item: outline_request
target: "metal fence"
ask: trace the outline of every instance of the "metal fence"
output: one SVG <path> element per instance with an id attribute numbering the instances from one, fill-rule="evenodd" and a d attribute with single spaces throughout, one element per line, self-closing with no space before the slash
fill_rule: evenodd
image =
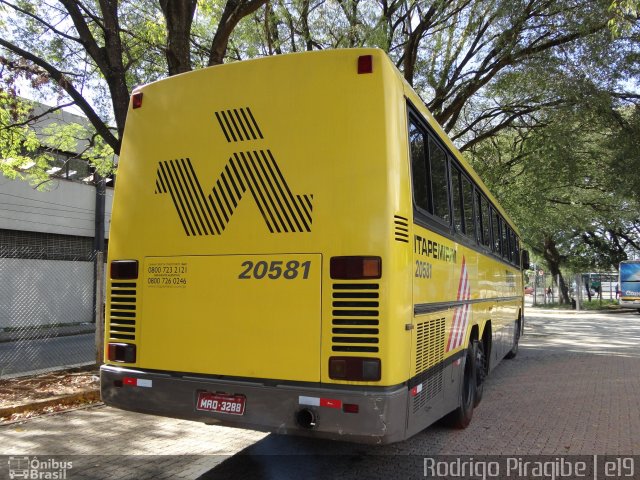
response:
<path id="1" fill-rule="evenodd" d="M 590 300 L 617 300 L 619 287 L 618 282 L 618 274 L 614 272 L 585 272 L 566 275 L 564 279 L 567 285 L 570 299 L 576 303 L 576 307 Z M 538 271 L 530 279 L 530 284 L 525 290 L 527 294 L 531 295 L 533 305 L 543 305 L 556 303 L 560 302 L 559 279 L 549 274 Z"/>
<path id="2" fill-rule="evenodd" d="M 0 252 L 0 379 L 96 363 L 96 310 L 102 311 L 102 273 L 102 253 L 90 252 L 75 256 L 67 252 L 63 255 L 52 254 L 50 246 L 37 251 L 31 246 L 28 252 L 19 246 L 10 247 L 2 245 Z"/>

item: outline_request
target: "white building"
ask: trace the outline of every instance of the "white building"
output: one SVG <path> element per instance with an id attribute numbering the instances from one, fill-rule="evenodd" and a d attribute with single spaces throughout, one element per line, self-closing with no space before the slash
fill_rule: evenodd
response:
<path id="1" fill-rule="evenodd" d="M 96 217 L 96 187 L 91 184 L 92 176 L 89 165 L 74 156 L 83 148 L 80 141 L 76 152 L 55 151 L 56 162 L 50 171 L 52 178 L 45 191 L 37 190 L 27 182 L 8 179 L 0 174 L 0 286 L 0 328 L 17 328 L 51 324 L 65 324 L 91 322 L 94 318 L 94 272 Z M 65 112 L 42 118 L 40 125 L 65 122 L 86 123 L 87 119 Z M 105 196 L 104 235 L 108 238 L 113 189 L 107 186 Z"/>

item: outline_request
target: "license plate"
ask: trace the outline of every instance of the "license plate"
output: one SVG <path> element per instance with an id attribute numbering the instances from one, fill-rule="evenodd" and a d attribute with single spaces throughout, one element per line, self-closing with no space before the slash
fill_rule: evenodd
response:
<path id="1" fill-rule="evenodd" d="M 205 411 L 237 415 L 244 415 L 246 397 L 242 395 L 235 395 L 219 394 L 207 392 L 199 392 L 198 395 L 196 405 L 196 409 L 200 411 Z"/>

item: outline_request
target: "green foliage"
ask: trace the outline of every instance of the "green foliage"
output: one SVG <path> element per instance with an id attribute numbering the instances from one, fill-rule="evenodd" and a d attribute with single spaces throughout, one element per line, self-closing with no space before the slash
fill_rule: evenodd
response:
<path id="1" fill-rule="evenodd" d="M 577 270 L 608 269 L 614 267 L 630 253 L 639 250 L 640 202 L 634 186 L 638 184 L 637 175 L 631 173 L 640 171 L 640 154 L 629 136 L 632 126 L 624 118 L 624 110 L 611 106 L 606 113 L 596 100 L 547 111 L 537 128 L 524 131 L 511 130 L 481 144 L 473 152 L 472 159 L 477 169 L 520 227 L 524 239 L 541 259 L 544 255 L 546 247 L 551 240 L 558 249 L 563 266 Z M 625 166 L 621 167 L 620 157 L 625 159 Z M 620 168 L 629 168 L 624 176 Z"/>
<path id="2" fill-rule="evenodd" d="M 39 188 L 46 188 L 50 176 L 49 171 L 57 158 L 56 152 L 72 153 L 73 158 L 85 159 L 102 176 L 109 176 L 115 170 L 113 149 L 86 123 L 51 123 L 36 130 L 30 124 L 34 110 L 34 103 L 17 98 L 6 92 L 0 92 L 0 160 L 0 172 L 7 178 L 24 180 Z"/>
<path id="3" fill-rule="evenodd" d="M 0 91 L 0 171 L 6 178 L 27 180 L 35 184 L 39 183 L 47 176 L 45 172 L 51 159 L 50 155 L 39 151 L 40 143 L 35 133 L 28 125 L 24 124 L 31 110 L 31 105 L 27 102 L 17 99 L 6 92 Z"/>
<path id="4" fill-rule="evenodd" d="M 637 20 L 640 10 L 640 2 L 637 0 L 612 0 L 609 7 L 609 11 L 613 14 L 608 23 L 608 25 L 614 37 L 618 37 L 628 32 L 632 27 L 634 21 Z"/>
<path id="5" fill-rule="evenodd" d="M 105 177 L 111 175 L 115 169 L 113 149 L 108 145 L 104 141 L 101 137 L 97 135 L 93 129 L 85 125 L 78 123 L 53 123 L 43 129 L 42 135 L 41 148 L 51 151 L 72 152 L 76 152 L 75 158 L 79 158 L 88 162 L 101 176 Z"/>

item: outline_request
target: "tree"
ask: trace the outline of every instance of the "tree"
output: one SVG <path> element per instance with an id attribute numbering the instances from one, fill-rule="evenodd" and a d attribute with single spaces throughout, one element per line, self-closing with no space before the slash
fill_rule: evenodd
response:
<path id="1" fill-rule="evenodd" d="M 629 172 L 640 171 L 640 150 L 624 140 L 634 130 L 639 105 L 622 106 L 614 104 L 611 96 L 598 99 L 590 94 L 579 102 L 546 113 L 537 128 L 524 130 L 512 129 L 477 145 L 473 152 L 474 163 L 496 195 L 521 227 L 523 238 L 537 255 L 543 259 L 554 279 L 559 277 L 562 296 L 568 302 L 568 290 L 562 274 L 562 269 L 587 270 L 613 268 L 631 252 L 640 252 L 640 199 L 633 187 L 638 181 Z M 620 176 L 619 161 L 621 157 L 626 160 L 627 176 Z"/>
<path id="2" fill-rule="evenodd" d="M 580 59 L 581 52 L 590 51 L 580 60 L 593 61 L 596 51 L 615 49 L 624 39 L 612 40 L 607 24 L 615 15 L 607 1 L 489 0 L 465 0 L 418 2 L 399 0 L 380 0 L 376 3 L 353 0 L 343 0 L 336 2 L 297 0 L 292 4 L 275 1 L 263 12 L 260 20 L 252 23 L 253 33 L 245 37 L 250 43 L 261 42 L 259 54 L 285 53 L 313 49 L 374 46 L 387 51 L 407 80 L 417 90 L 436 119 L 454 139 L 462 151 L 519 122 L 537 122 L 537 111 L 557 106 L 563 101 L 551 80 L 545 80 L 545 69 L 550 68 L 563 75 L 571 74 L 561 69 L 567 58 Z M 501 84 L 525 81 L 518 95 L 503 96 Z M 242 52 L 254 52 L 248 46 L 237 45 L 241 39 L 236 39 L 238 60 L 244 58 Z"/>
<path id="3" fill-rule="evenodd" d="M 6 94 L 14 91 L 18 77 L 31 79 L 33 85 L 44 95 L 56 94 L 64 103 L 76 105 L 89 120 L 97 135 L 115 154 L 119 153 L 131 91 L 136 85 L 191 69 L 192 40 L 200 48 L 202 38 L 194 39 L 192 27 L 196 10 L 196 0 L 125 1 L 107 0 L 14 1 L 0 0 L 7 19 L 0 26 L 0 46 L 7 53 L 0 60 L 3 66 L 3 78 Z M 208 65 L 221 63 L 225 55 L 230 35 L 240 20 L 264 4 L 266 0 L 227 0 L 217 21 L 217 27 L 208 47 L 209 56 Z M 214 1 L 202 1 L 203 23 L 216 23 L 211 17 L 217 5 Z M 29 121 L 21 119 L 15 125 L 18 129 Z M 2 167 L 5 172 L 15 166 L 4 163 Z M 11 147 L 28 149 L 29 145 Z M 4 124 L 2 128 L 9 129 L 12 125 Z M 109 127 L 112 121 L 116 129 Z"/>

